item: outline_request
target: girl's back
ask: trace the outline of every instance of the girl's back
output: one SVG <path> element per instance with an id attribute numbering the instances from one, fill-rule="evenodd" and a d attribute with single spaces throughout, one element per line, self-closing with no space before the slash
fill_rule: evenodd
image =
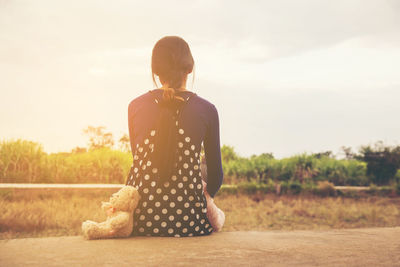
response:
<path id="1" fill-rule="evenodd" d="M 172 175 L 165 177 L 160 176 L 160 168 L 154 164 L 152 154 L 158 148 L 154 146 L 160 130 L 157 121 L 161 113 L 167 111 L 160 104 L 162 100 L 163 89 L 156 89 L 143 94 L 130 102 L 128 111 L 129 129 L 132 152 L 134 159 L 131 175 L 126 183 L 138 187 L 141 199 L 134 215 L 134 235 L 179 236 L 208 235 L 214 230 L 207 218 L 207 202 L 204 195 L 200 167 L 200 156 L 201 146 L 203 142 L 207 167 L 207 191 L 213 197 L 220 187 L 223 177 L 219 139 L 219 120 L 217 110 L 213 104 L 189 91 L 176 91 L 176 95 L 185 98 L 185 103 L 180 108 L 171 109 L 174 122 L 171 131 L 177 140 L 172 148 L 174 152 L 174 166 Z"/>

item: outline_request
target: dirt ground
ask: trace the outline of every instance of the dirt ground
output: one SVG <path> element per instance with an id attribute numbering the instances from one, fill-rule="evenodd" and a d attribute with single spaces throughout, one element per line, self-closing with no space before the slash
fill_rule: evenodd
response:
<path id="1" fill-rule="evenodd" d="M 297 231 L 240 232 L 222 232 L 203 237 L 176 238 L 140 237 L 131 238 L 88 241 L 79 236 L 67 237 L 32 238 L 4 240 L 0 240 L 0 266 L 140 266 L 253 266 L 396 266 L 400 266 L 400 227 L 387 227 L 383 228 L 369 228 L 330 230 Z"/>

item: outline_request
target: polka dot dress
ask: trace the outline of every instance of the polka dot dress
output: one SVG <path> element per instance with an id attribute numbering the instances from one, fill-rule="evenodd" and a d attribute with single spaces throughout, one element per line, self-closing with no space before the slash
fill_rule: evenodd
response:
<path id="1" fill-rule="evenodd" d="M 175 124 L 176 133 L 178 140 L 177 145 L 178 159 L 175 165 L 175 170 L 170 179 L 164 179 L 164 182 L 160 182 L 157 175 L 158 170 L 156 166 L 153 166 L 149 156 L 154 150 L 155 135 L 157 135 L 157 129 L 151 129 L 142 142 L 137 144 L 134 153 L 133 164 L 126 184 L 137 187 L 141 196 L 139 203 L 134 213 L 134 224 L 133 235 L 158 236 L 171 236 L 178 237 L 207 235 L 214 232 L 207 217 L 207 203 L 203 190 L 200 167 L 200 147 L 196 147 L 191 141 L 191 137 L 185 133 L 185 129 L 181 128 L 177 118 Z"/>

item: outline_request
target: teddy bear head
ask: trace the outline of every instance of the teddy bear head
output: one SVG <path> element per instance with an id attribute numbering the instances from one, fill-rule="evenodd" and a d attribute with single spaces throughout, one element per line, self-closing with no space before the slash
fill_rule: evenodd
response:
<path id="1" fill-rule="evenodd" d="M 133 212 L 133 211 L 136 207 L 139 201 L 140 197 L 138 190 L 135 187 L 131 186 L 123 186 L 119 191 L 113 194 L 110 198 L 110 202 L 112 206 L 115 210 Z"/>

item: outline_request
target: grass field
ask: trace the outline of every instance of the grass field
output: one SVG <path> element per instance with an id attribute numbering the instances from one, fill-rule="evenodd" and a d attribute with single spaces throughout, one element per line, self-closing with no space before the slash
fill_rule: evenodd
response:
<path id="1" fill-rule="evenodd" d="M 288 230 L 344 228 L 400 226 L 400 197 L 379 197 L 373 196 L 355 199 L 355 198 L 306 196 L 263 194 L 259 193 L 251 195 L 245 194 L 232 195 L 228 194 L 217 196 L 215 202 L 226 213 L 226 221 L 223 231 L 252 230 L 266 231 L 271 230 Z M 106 202 L 115 189 L 1 189 L 0 194 L 0 206 L 4 208 L 0 215 L 0 239 L 31 237 L 74 235 L 80 235 L 81 223 L 86 219 L 101 221 L 105 219 L 105 215 L 100 208 L 102 200 Z"/>

